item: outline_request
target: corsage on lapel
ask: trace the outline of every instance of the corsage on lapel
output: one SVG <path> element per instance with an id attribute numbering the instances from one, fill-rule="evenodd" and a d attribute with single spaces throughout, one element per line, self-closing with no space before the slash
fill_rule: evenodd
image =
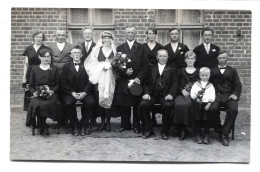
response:
<path id="1" fill-rule="evenodd" d="M 216 52 L 216 49 L 212 49 L 212 52 Z"/>
<path id="2" fill-rule="evenodd" d="M 185 52 L 180 52 L 180 54 L 183 54 Z"/>
<path id="3" fill-rule="evenodd" d="M 181 47 L 178 47 L 178 50 L 181 50 Z"/>

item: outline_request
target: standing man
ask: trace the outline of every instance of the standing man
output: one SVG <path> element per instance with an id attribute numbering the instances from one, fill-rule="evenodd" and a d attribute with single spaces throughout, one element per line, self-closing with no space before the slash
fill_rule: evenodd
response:
<path id="1" fill-rule="evenodd" d="M 186 64 L 184 60 L 184 56 L 187 51 L 189 51 L 189 48 L 184 44 L 179 42 L 180 32 L 180 30 L 176 28 L 172 28 L 170 29 L 169 30 L 170 35 L 171 39 L 171 42 L 164 47 L 168 52 L 169 54 L 169 58 L 168 63 L 174 67 L 178 69 L 185 67 L 186 67 Z"/>
<path id="2" fill-rule="evenodd" d="M 93 41 L 93 28 L 88 26 L 86 26 L 82 28 L 83 34 L 84 42 L 81 43 L 82 49 L 82 53 L 83 55 L 81 59 L 81 61 L 83 64 L 85 60 L 89 55 L 92 51 L 93 47 L 95 47 L 96 44 Z M 95 109 L 95 111 L 90 120 L 91 120 L 91 125 L 95 126 L 96 124 L 97 126 L 96 120 L 98 113 L 98 103 Z M 95 101 L 98 102 L 98 98 L 97 83 L 96 85 L 95 83 L 93 92 L 95 99 Z"/>
<path id="3" fill-rule="evenodd" d="M 93 28 L 87 26 L 82 28 L 83 34 L 84 42 L 81 43 L 82 48 L 83 46 L 83 52 L 82 50 L 83 57 L 81 59 L 82 62 L 84 63 L 85 60 L 91 52 L 93 47 L 96 45 L 93 41 Z"/>
<path id="4" fill-rule="evenodd" d="M 196 59 L 195 66 L 196 68 L 207 67 L 211 69 L 212 68 L 217 67 L 218 63 L 217 58 L 217 56 L 220 50 L 220 48 L 212 43 L 212 39 L 214 32 L 211 28 L 206 27 L 206 28 L 203 29 L 201 35 L 202 33 L 202 38 L 203 42 L 202 44 L 194 48 L 194 50 L 193 50 L 196 55 Z"/>
<path id="5" fill-rule="evenodd" d="M 218 67 L 212 68 L 211 73 L 211 77 L 210 79 L 214 86 L 216 91 L 216 98 L 209 110 L 211 114 L 213 123 L 214 123 L 215 131 L 220 134 L 220 138 L 224 146 L 229 146 L 229 134 L 238 114 L 238 101 L 242 90 L 242 86 L 236 69 L 233 68 L 227 65 L 227 61 L 229 57 L 227 51 L 221 51 L 217 57 L 218 63 Z M 219 115 L 220 107 L 225 107 L 226 115 L 224 123 L 222 127 Z"/>
<path id="6" fill-rule="evenodd" d="M 122 70 L 121 73 L 122 73 L 121 78 L 117 81 L 115 91 L 115 99 L 118 112 L 121 116 L 121 128 L 117 131 L 121 132 L 125 130 L 131 130 L 131 107 L 133 107 L 133 128 L 135 133 L 140 133 L 140 120 L 137 109 L 141 96 L 135 96 L 131 95 L 128 91 L 128 86 L 129 80 L 135 79 L 136 83 L 140 84 L 144 77 L 141 73 L 141 68 L 145 65 L 142 56 L 142 45 L 135 40 L 135 36 L 137 32 L 135 26 L 131 25 L 127 26 L 125 30 L 126 42 L 121 45 L 117 47 L 117 52 L 121 52 L 122 54 L 126 54 L 130 59 L 130 63 L 129 67 Z"/>
<path id="7" fill-rule="evenodd" d="M 58 68 L 58 71 L 61 76 L 61 72 L 64 65 L 72 60 L 72 59 L 70 56 L 70 51 L 72 50 L 73 46 L 73 45 L 67 42 L 66 41 L 67 34 L 65 29 L 61 28 L 57 30 L 55 34 L 56 38 L 56 42 L 50 43 L 49 46 L 51 48 L 52 52 L 52 64 Z"/>

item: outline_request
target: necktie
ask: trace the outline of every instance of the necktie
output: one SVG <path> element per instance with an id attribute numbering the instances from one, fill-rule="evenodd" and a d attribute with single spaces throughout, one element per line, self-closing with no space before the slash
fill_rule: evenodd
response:
<path id="1" fill-rule="evenodd" d="M 86 52 L 88 52 L 88 50 L 89 42 L 87 42 L 86 48 Z"/>
<path id="2" fill-rule="evenodd" d="M 79 67 L 80 63 L 74 63 L 75 67 L 76 66 L 78 65 Z"/>
<path id="3" fill-rule="evenodd" d="M 206 44 L 206 49 L 208 55 L 209 53 L 209 44 Z"/>
<path id="4" fill-rule="evenodd" d="M 226 67 L 219 67 L 220 71 L 222 69 L 226 69 Z"/>

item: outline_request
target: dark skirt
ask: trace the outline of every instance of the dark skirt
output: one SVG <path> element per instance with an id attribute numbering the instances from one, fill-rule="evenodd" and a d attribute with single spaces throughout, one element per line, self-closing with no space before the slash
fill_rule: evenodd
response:
<path id="1" fill-rule="evenodd" d="M 28 107 L 30 102 L 30 98 L 32 95 L 29 90 L 28 91 L 24 91 L 24 101 L 23 110 L 26 111 L 28 110 Z"/>
<path id="2" fill-rule="evenodd" d="M 185 98 L 183 95 L 179 95 L 175 98 L 174 105 L 174 124 L 182 124 L 188 127 L 193 128 L 194 128 L 194 112 L 192 99 L 189 97 Z"/>
<path id="3" fill-rule="evenodd" d="M 37 116 L 40 117 L 46 117 L 51 119 L 54 121 L 60 121 L 62 117 L 62 106 L 56 94 L 53 94 L 50 99 L 36 98 L 31 99 L 28 109 L 28 116 L 31 118 L 33 118 Z"/>

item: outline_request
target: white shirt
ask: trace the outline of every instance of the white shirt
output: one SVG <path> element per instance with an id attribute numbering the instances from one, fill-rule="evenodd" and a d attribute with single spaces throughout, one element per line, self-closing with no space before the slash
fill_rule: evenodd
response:
<path id="1" fill-rule="evenodd" d="M 85 47 L 87 51 L 88 52 L 92 43 L 92 40 L 88 42 L 86 40 L 85 43 Z"/>
<path id="2" fill-rule="evenodd" d="M 64 48 L 65 44 L 65 42 L 61 43 L 57 42 L 57 46 L 61 53 Z"/>
<path id="3" fill-rule="evenodd" d="M 210 44 L 212 43 L 205 44 L 207 43 L 203 43 L 207 53 L 209 54 L 210 50 Z"/>
<path id="4" fill-rule="evenodd" d="M 215 100 L 215 90 L 213 85 L 211 84 L 207 86 L 206 87 L 207 82 L 205 82 L 201 81 L 201 85 L 198 81 L 196 82 L 195 82 L 191 89 L 190 96 L 191 94 L 191 98 L 195 100 L 197 98 L 197 94 L 200 90 L 206 86 L 205 93 L 203 94 L 202 101 L 203 102 L 205 103 L 212 102 Z"/>
<path id="5" fill-rule="evenodd" d="M 221 69 L 220 68 L 223 68 L 220 66 L 218 66 L 219 68 L 221 73 L 223 74 L 225 71 L 225 69 Z M 224 65 L 226 66 L 222 66 L 225 68 L 226 68 L 227 65 Z"/>
<path id="6" fill-rule="evenodd" d="M 175 53 L 177 49 L 178 45 L 178 42 L 176 43 L 171 42 L 171 46 L 174 52 Z"/>
<path id="7" fill-rule="evenodd" d="M 77 72 L 78 72 L 79 68 L 79 65 L 75 65 L 75 63 L 79 63 L 81 62 L 77 62 L 73 61 L 73 63 Z"/>
<path id="8" fill-rule="evenodd" d="M 130 41 L 127 40 L 127 42 L 130 48 L 131 49 L 134 43 L 134 40 L 130 42 Z"/>
<path id="9" fill-rule="evenodd" d="M 161 65 L 159 62 L 158 65 L 159 74 L 162 75 L 164 69 L 166 65 L 167 64 Z"/>

